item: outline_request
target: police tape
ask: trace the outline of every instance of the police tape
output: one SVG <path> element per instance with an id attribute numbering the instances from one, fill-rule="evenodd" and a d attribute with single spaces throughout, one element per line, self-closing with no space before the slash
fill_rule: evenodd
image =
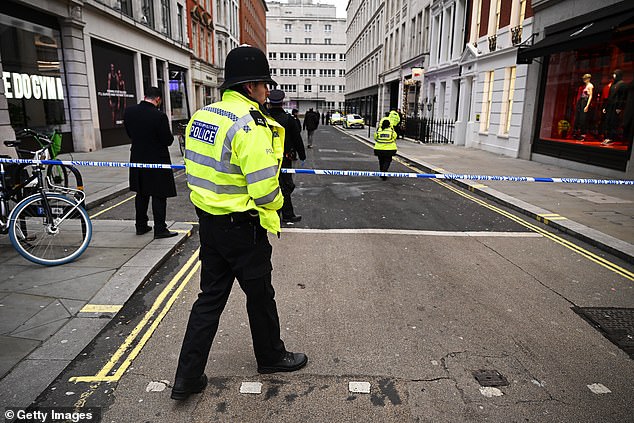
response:
<path id="1" fill-rule="evenodd" d="M 556 177 L 558 178 L 515 176 L 504 176 L 448 173 L 437 174 L 391 172 L 348 170 L 289 169 L 282 168 L 281 173 L 298 174 L 308 174 L 334 176 L 371 177 L 387 176 L 385 177 L 457 180 L 492 181 L 525 182 L 559 183 L 580 184 L 613 185 L 634 185 L 634 180 L 575 178 Z M 106 167 L 158 169 L 185 169 L 184 165 L 121 162 L 101 161 L 63 160 L 43 160 L 0 158 L 0 163 L 17 164 L 33 164 L 79 166 Z"/>

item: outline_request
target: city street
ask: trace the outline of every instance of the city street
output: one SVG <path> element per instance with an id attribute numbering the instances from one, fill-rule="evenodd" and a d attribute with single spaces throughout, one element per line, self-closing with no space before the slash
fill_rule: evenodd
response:
<path id="1" fill-rule="evenodd" d="M 168 200 L 168 220 L 194 224 L 193 234 L 143 285 L 99 335 L 36 401 L 35 407 L 101 408 L 102 422 L 368 422 L 450 422 L 473 421 L 517 422 L 632 421 L 631 400 L 634 396 L 634 365 L 630 357 L 576 312 L 586 308 L 634 308 L 634 282 L 626 277 L 633 265 L 445 181 L 414 179 L 295 175 L 294 207 L 303 220 L 293 225 L 285 224 L 280 238 L 269 236 L 273 249 L 273 281 L 286 349 L 307 353 L 310 363 L 296 373 L 259 375 L 256 370 L 243 294 L 235 283 L 207 364 L 208 388 L 182 404 L 169 398 L 182 337 L 191 305 L 197 296 L 199 276 L 196 254 L 199 245 L 196 216 L 189 200 L 183 172 L 176 177 L 179 196 Z M 347 130 L 320 125 L 304 166 L 310 169 L 379 170 L 371 147 L 348 134 L 367 134 L 368 129 Z M 105 211 L 95 219 L 130 220 L 135 210 L 128 192 L 91 211 Z M 414 165 L 397 158 L 389 171 L 414 172 Z M 260 382 L 252 387 L 260 393 L 240 393 L 246 382 Z M 349 382 L 363 382 L 361 392 L 351 392 Z M 477 381 L 480 373 L 500 380 Z"/>

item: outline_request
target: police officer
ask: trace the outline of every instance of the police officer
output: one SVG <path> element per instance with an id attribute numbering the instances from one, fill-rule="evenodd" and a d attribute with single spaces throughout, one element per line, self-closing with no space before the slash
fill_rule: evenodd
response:
<path id="1" fill-rule="evenodd" d="M 275 89 L 270 91 L 269 97 L 270 111 L 271 116 L 280 124 L 284 127 L 285 131 L 284 150 L 284 157 L 282 163 L 282 167 L 291 169 L 293 166 L 293 161 L 299 158 L 302 162 L 306 160 L 306 156 L 301 134 L 293 117 L 283 110 L 282 106 L 285 95 L 284 91 Z M 292 224 L 301 221 L 301 215 L 295 214 L 291 199 L 291 195 L 295 188 L 292 173 L 280 173 L 279 179 L 280 185 L 284 199 L 284 203 L 281 209 L 281 216 L 284 223 Z"/>
<path id="2" fill-rule="evenodd" d="M 208 383 L 204 372 L 211 346 L 218 327 L 220 315 L 228 299 L 234 279 L 238 281 L 247 298 L 246 304 L 258 373 L 268 373 L 300 370 L 308 361 L 306 354 L 289 352 L 280 338 L 280 326 L 271 278 L 271 247 L 266 232 L 280 233 L 280 221 L 277 211 L 284 204 L 278 178 L 283 151 L 284 128 L 268 115 L 263 107 L 269 92 L 266 84 L 277 84 L 271 79 L 269 64 L 262 50 L 249 46 L 240 46 L 230 51 L 225 62 L 225 80 L 221 86 L 222 100 L 198 110 L 192 117 L 187 127 L 185 162 L 190 197 L 199 218 L 201 274 L 201 291 L 192 307 L 180 354 L 171 398 L 184 401 L 190 394 L 201 392 Z"/>
<path id="3" fill-rule="evenodd" d="M 395 129 L 392 127 L 389 116 L 384 118 L 380 120 L 379 128 L 374 135 L 375 144 L 374 147 L 374 154 L 378 157 L 379 163 L 379 170 L 382 172 L 388 172 L 393 156 L 397 153 L 397 146 L 396 141 L 397 135 Z M 387 180 L 387 176 L 381 176 L 382 180 Z"/>

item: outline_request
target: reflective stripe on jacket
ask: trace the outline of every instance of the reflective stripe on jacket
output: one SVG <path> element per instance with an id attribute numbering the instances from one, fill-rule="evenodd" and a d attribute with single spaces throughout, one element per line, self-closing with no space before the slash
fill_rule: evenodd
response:
<path id="1" fill-rule="evenodd" d="M 375 143 L 374 150 L 397 150 L 397 146 L 396 142 L 397 134 L 392 127 L 389 127 L 385 129 L 380 129 L 375 132 L 374 137 Z"/>
<path id="2" fill-rule="evenodd" d="M 273 119 L 261 112 L 258 103 L 233 90 L 227 90 L 223 93 L 222 101 L 209 105 L 195 112 L 187 126 L 185 161 L 188 186 L 191 190 L 190 199 L 195 206 L 213 215 L 220 215 L 257 209 L 261 225 L 269 231 L 276 234 L 280 232 L 280 220 L 277 211 L 283 204 L 283 198 L 279 185 L 278 178 L 283 152 L 284 129 Z"/>

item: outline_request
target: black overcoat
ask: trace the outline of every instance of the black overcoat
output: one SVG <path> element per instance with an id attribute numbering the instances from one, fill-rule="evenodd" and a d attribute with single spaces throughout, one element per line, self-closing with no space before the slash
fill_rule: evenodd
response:
<path id="1" fill-rule="evenodd" d="M 131 147 L 130 162 L 137 163 L 171 164 L 168 146 L 172 145 L 173 139 L 167 116 L 150 102 L 142 101 L 139 104 L 126 108 L 124 115 L 124 124 L 127 134 L 132 139 Z M 129 175 L 130 190 L 140 194 L 161 197 L 176 197 L 176 188 L 172 169 L 152 169 L 130 168 Z"/>

